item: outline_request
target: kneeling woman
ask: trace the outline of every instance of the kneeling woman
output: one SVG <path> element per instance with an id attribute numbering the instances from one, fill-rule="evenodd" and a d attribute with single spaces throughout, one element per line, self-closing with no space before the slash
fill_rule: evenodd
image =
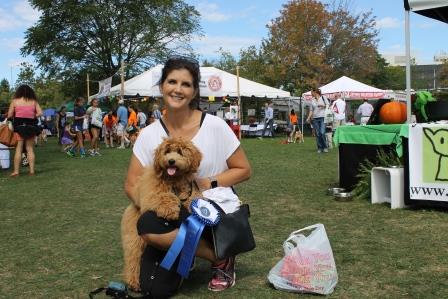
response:
<path id="1" fill-rule="evenodd" d="M 217 186 L 230 187 L 248 179 L 251 174 L 251 168 L 239 141 L 233 132 L 223 120 L 210 114 L 205 114 L 198 110 L 200 76 L 198 63 L 189 58 L 169 58 L 164 67 L 159 84 L 167 113 L 159 120 L 146 127 L 139 135 L 134 147 L 125 184 L 126 193 L 130 199 L 134 200 L 133 189 L 144 168 L 153 164 L 153 152 L 165 137 L 180 137 L 192 141 L 201 152 L 203 156 L 196 181 L 202 191 Z M 177 234 L 181 221 L 170 222 L 158 217 L 152 212 L 148 212 L 142 215 L 138 223 L 138 232 L 147 243 L 141 262 L 140 286 L 142 290 L 151 294 L 156 297 L 167 297 L 175 294 L 180 281 L 180 276 L 174 270 L 166 271 L 158 266 Z M 208 285 L 210 291 L 221 291 L 231 287 L 235 284 L 234 257 L 223 260 L 217 260 L 212 243 L 202 238 L 195 255 L 208 260 L 212 263 L 213 276 Z M 178 219 L 185 219 L 189 212 L 184 209 Z"/>

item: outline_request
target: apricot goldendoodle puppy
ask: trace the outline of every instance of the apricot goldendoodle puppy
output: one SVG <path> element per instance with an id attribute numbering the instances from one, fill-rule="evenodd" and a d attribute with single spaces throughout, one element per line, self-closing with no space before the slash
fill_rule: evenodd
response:
<path id="1" fill-rule="evenodd" d="M 137 222 L 140 216 L 147 211 L 153 211 L 160 217 L 170 220 L 178 220 L 181 204 L 189 210 L 192 199 L 199 197 L 201 195 L 194 181 L 194 176 L 199 167 L 202 155 L 198 149 L 190 141 L 186 141 L 181 138 L 166 138 L 158 147 L 155 151 L 154 158 L 154 165 L 145 168 L 143 174 L 139 178 L 134 190 L 135 198 L 135 202 L 127 207 L 123 215 L 121 226 L 122 242 L 124 254 L 124 280 L 130 287 L 136 290 L 140 289 L 139 283 L 140 269 L 140 259 L 145 247 L 145 243 L 138 234 L 137 229 Z"/>

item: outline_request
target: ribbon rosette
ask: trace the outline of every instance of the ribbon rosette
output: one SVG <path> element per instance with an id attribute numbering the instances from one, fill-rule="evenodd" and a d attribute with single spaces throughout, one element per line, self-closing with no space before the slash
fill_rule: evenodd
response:
<path id="1" fill-rule="evenodd" d="M 170 270 L 180 253 L 180 258 L 177 271 L 182 277 L 187 278 L 203 229 L 207 226 L 213 226 L 219 223 L 220 219 L 220 212 L 209 202 L 202 199 L 193 199 L 191 206 L 192 215 L 187 218 L 181 225 L 176 237 L 160 265 L 167 270 Z"/>

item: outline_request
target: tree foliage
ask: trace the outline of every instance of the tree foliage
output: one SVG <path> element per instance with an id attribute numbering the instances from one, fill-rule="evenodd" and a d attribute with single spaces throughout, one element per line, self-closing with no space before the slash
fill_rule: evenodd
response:
<path id="1" fill-rule="evenodd" d="M 122 60 L 128 65 L 127 76 L 135 72 L 141 71 L 143 67 L 149 65 L 171 53 L 178 51 L 190 51 L 189 42 L 193 34 L 199 31 L 199 14 L 194 7 L 178 0 L 99 0 L 93 1 L 83 0 L 73 1 L 30 0 L 31 5 L 42 12 L 41 16 L 37 23 L 26 31 L 25 38 L 25 43 L 21 50 L 23 55 L 33 55 L 37 60 L 38 66 L 51 76 L 60 75 L 67 75 L 75 71 L 90 69 L 100 78 L 106 78 L 116 73 L 120 67 Z"/>
<path id="2" fill-rule="evenodd" d="M 444 61 L 439 72 L 440 87 L 441 86 L 446 88 L 447 86 L 448 88 L 448 60 L 444 60 Z"/>
<path id="3" fill-rule="evenodd" d="M 347 2 L 341 1 L 331 7 L 314 0 L 292 0 L 283 6 L 279 16 L 268 25 L 269 33 L 268 38 L 263 41 L 262 50 L 266 67 L 266 75 L 278 86 L 287 86 L 293 84 L 297 90 L 303 91 L 328 82 L 342 75 L 353 77 L 359 80 L 371 77 L 376 70 L 371 67 L 376 64 L 377 52 L 377 37 L 378 33 L 375 27 L 375 19 L 370 12 L 358 14 L 354 14 L 349 8 Z"/>

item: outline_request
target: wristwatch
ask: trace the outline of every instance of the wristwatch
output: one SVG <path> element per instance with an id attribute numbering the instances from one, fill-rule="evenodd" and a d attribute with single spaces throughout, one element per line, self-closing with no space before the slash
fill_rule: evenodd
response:
<path id="1" fill-rule="evenodd" d="M 218 187 L 218 182 L 216 177 L 213 176 L 208 178 L 210 182 L 211 186 L 212 189 Z"/>

